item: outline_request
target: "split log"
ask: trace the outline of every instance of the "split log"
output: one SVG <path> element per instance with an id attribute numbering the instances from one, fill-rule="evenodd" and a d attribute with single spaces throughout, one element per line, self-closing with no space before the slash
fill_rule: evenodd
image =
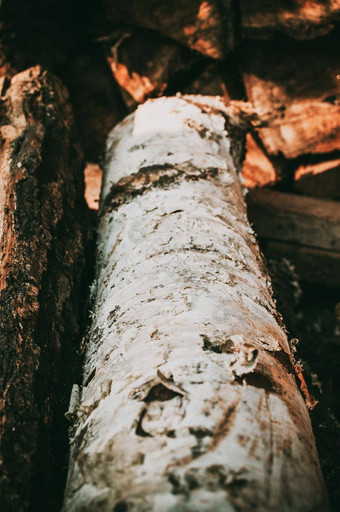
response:
<path id="1" fill-rule="evenodd" d="M 109 137 L 102 195 L 97 262 L 97 278 L 94 284 L 93 322 L 86 344 L 84 375 L 79 407 L 73 410 L 75 421 L 69 474 L 64 507 L 65 511 L 203 511 L 261 510 L 324 511 L 328 508 L 307 408 L 296 382 L 296 368 L 291 349 L 271 295 L 269 278 L 265 271 L 254 235 L 248 223 L 242 192 L 235 171 L 240 165 L 242 146 L 236 120 L 219 99 L 199 96 L 151 99 L 121 123 Z"/>
<path id="2" fill-rule="evenodd" d="M 256 232 L 265 243 L 265 251 L 267 256 L 285 256 L 292 262 L 301 278 L 305 280 L 329 286 L 340 286 L 339 270 L 340 266 L 340 206 L 338 202 L 312 198 L 269 190 L 253 190 L 247 195 L 248 213 L 250 219 Z"/>
<path id="3" fill-rule="evenodd" d="M 330 32 L 334 27 L 335 23 L 340 20 L 340 6 L 338 0 L 317 0 L 312 2 L 309 0 L 292 0 L 288 2 L 285 0 L 277 0 L 274 2 L 270 0 L 239 0 L 241 16 L 242 34 L 245 37 L 254 37 L 267 38 L 279 33 L 284 33 L 297 39 L 308 39 L 323 36 Z"/>
<path id="4" fill-rule="evenodd" d="M 33 510 L 58 510 L 63 484 L 63 472 L 67 451 L 67 429 L 63 416 L 67 403 L 66 399 L 76 366 L 75 355 L 79 333 L 79 287 L 84 258 L 86 207 L 83 197 L 82 158 L 74 137 L 72 118 L 66 92 L 58 79 L 36 67 L 15 76 L 12 80 L 2 79 L 0 89 L 1 126 L 0 209 L 0 494 L 1 510 L 5 512 Z"/>
<path id="5" fill-rule="evenodd" d="M 197 68 L 201 69 L 206 63 L 206 59 L 182 45 L 168 38 L 163 37 L 153 31 L 132 30 L 128 31 L 120 31 L 118 40 L 113 44 L 106 45 L 108 58 L 113 75 L 121 88 L 125 102 L 130 110 L 134 110 L 138 104 L 142 103 L 151 97 L 160 96 L 174 88 L 173 93 L 178 92 Z"/>
<path id="6" fill-rule="evenodd" d="M 169 2 L 160 2 L 156 0 L 146 0 L 142 2 L 135 0 L 129 2 L 104 0 L 104 6 L 107 20 L 116 26 L 123 23 L 143 28 L 155 30 L 209 57 L 221 59 L 233 48 L 235 37 L 234 22 L 236 14 L 234 8 L 234 3 L 230 0 L 219 2 L 215 0 L 173 0 Z"/>
<path id="7" fill-rule="evenodd" d="M 246 187 L 251 188 L 273 184 L 276 180 L 276 172 L 272 162 L 264 152 L 252 134 L 248 132 L 246 139 L 246 151 L 245 158 L 242 165 L 242 173 L 243 183 Z"/>
<path id="8" fill-rule="evenodd" d="M 258 112 L 269 115 L 268 125 L 259 129 L 259 135 L 268 153 L 272 155 L 282 154 L 287 158 L 292 159 L 306 153 L 330 153 L 340 148 L 340 106 L 339 102 L 340 92 L 339 67 L 337 51 L 339 40 L 335 35 L 320 41 L 299 43 L 287 42 L 283 45 L 279 42 L 267 43 L 263 42 L 245 46 L 241 53 L 241 69 L 248 98 Z"/>

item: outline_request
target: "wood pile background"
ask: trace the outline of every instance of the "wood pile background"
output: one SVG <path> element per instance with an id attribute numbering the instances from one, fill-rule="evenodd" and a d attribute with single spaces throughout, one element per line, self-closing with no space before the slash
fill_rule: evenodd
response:
<path id="1" fill-rule="evenodd" d="M 149 98 L 178 93 L 220 95 L 242 113 L 247 130 L 242 182 L 248 189 L 249 217 L 257 232 L 273 278 L 278 304 L 291 337 L 300 339 L 297 355 L 303 361 L 307 383 L 319 402 L 311 414 L 325 480 L 334 511 L 340 508 L 340 392 L 340 93 L 340 3 L 336 0 L 313 1 L 221 0 L 175 0 L 171 2 L 151 0 L 104 0 L 92 2 L 2 0 L 0 7 L 0 226 L 5 234 L 0 241 L 0 424 L 2 459 L 0 463 L 0 499 L 6 510 L 60 510 L 65 481 L 68 451 L 66 409 L 73 382 L 81 382 L 82 342 L 89 319 L 87 297 L 93 274 L 93 253 L 103 153 L 108 132 L 126 115 Z M 83 172 L 85 178 L 87 207 L 84 201 Z"/>

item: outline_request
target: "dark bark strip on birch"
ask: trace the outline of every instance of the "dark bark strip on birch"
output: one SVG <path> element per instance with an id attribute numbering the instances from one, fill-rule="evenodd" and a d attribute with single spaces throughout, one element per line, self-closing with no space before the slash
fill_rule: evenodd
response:
<path id="1" fill-rule="evenodd" d="M 244 201 L 235 170 L 240 167 L 241 137 L 233 132 L 237 121 L 220 100 L 211 97 L 181 96 L 148 101 L 116 127 L 109 138 L 103 189 L 97 260 L 97 279 L 94 285 L 93 323 L 87 342 L 83 383 L 71 451 L 71 458 L 64 512 L 127 511 L 131 512 L 234 511 L 288 512 L 326 511 L 328 507 L 308 412 L 297 384 L 292 351 L 272 298 L 269 277 L 263 265 L 256 241 L 247 219 Z"/>
<path id="2" fill-rule="evenodd" d="M 72 118 L 66 92 L 58 79 L 36 67 L 16 75 L 10 80 L 2 79 L 0 93 L 1 131 L 0 162 L 0 507 L 3 512 L 29 510 L 59 510 L 63 484 L 61 472 L 67 453 L 67 426 L 64 418 L 75 368 L 75 353 L 79 327 L 78 323 L 79 289 L 84 259 L 86 208 L 83 197 L 82 156 L 74 138 Z"/>

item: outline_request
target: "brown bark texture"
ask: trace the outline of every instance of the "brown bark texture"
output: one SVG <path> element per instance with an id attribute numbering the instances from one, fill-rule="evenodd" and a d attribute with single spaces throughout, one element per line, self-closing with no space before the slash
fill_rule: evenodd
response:
<path id="1" fill-rule="evenodd" d="M 116 24 L 123 23 L 156 30 L 179 42 L 184 44 L 205 55 L 214 58 L 221 59 L 233 48 L 235 36 L 234 23 L 235 11 L 231 0 L 220 2 L 216 0 L 177 0 L 169 2 L 160 2 L 156 0 L 147 0 L 142 2 L 138 0 L 133 0 L 129 2 L 118 2 L 110 0 L 105 0 L 104 3 L 106 16 L 109 21 Z"/>
<path id="2" fill-rule="evenodd" d="M 2 512 L 29 510 L 57 510 L 63 485 L 61 474 L 66 452 L 67 430 L 63 414 L 67 407 L 69 391 L 75 368 L 75 353 L 79 331 L 78 317 L 79 289 L 84 258 L 86 208 L 83 197 L 82 170 L 82 156 L 74 138 L 72 117 L 66 91 L 57 78 L 36 66 L 9 79 L 1 79 L 0 96 L 1 125 L 0 170 L 0 504 Z"/>

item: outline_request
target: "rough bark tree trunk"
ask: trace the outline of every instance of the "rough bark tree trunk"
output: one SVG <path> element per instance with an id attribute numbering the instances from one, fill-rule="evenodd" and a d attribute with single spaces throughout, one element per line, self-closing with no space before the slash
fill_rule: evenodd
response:
<path id="1" fill-rule="evenodd" d="M 0 160 L 0 507 L 3 512 L 29 510 L 58 510 L 63 484 L 62 472 L 67 452 L 67 429 L 63 417 L 73 376 L 77 336 L 80 336 L 78 322 L 80 278 L 84 262 L 86 208 L 83 197 L 82 174 L 82 158 L 73 133 L 73 124 L 66 92 L 58 79 L 36 67 L 17 75 L 10 80 L 2 78 L 0 82 L 1 141 Z"/>
<path id="2" fill-rule="evenodd" d="M 109 139 L 101 205 L 98 251 L 97 279 L 94 285 L 93 324 L 86 344 L 85 371 L 79 408 L 73 405 L 70 413 L 75 419 L 64 511 L 177 511 L 326 511 L 328 507 L 307 408 L 297 384 L 297 366 L 272 297 L 269 279 L 248 221 L 242 194 L 235 170 L 239 168 L 242 146 L 236 118 L 216 99 L 197 96 L 178 97 L 150 100 L 115 128 Z"/>

